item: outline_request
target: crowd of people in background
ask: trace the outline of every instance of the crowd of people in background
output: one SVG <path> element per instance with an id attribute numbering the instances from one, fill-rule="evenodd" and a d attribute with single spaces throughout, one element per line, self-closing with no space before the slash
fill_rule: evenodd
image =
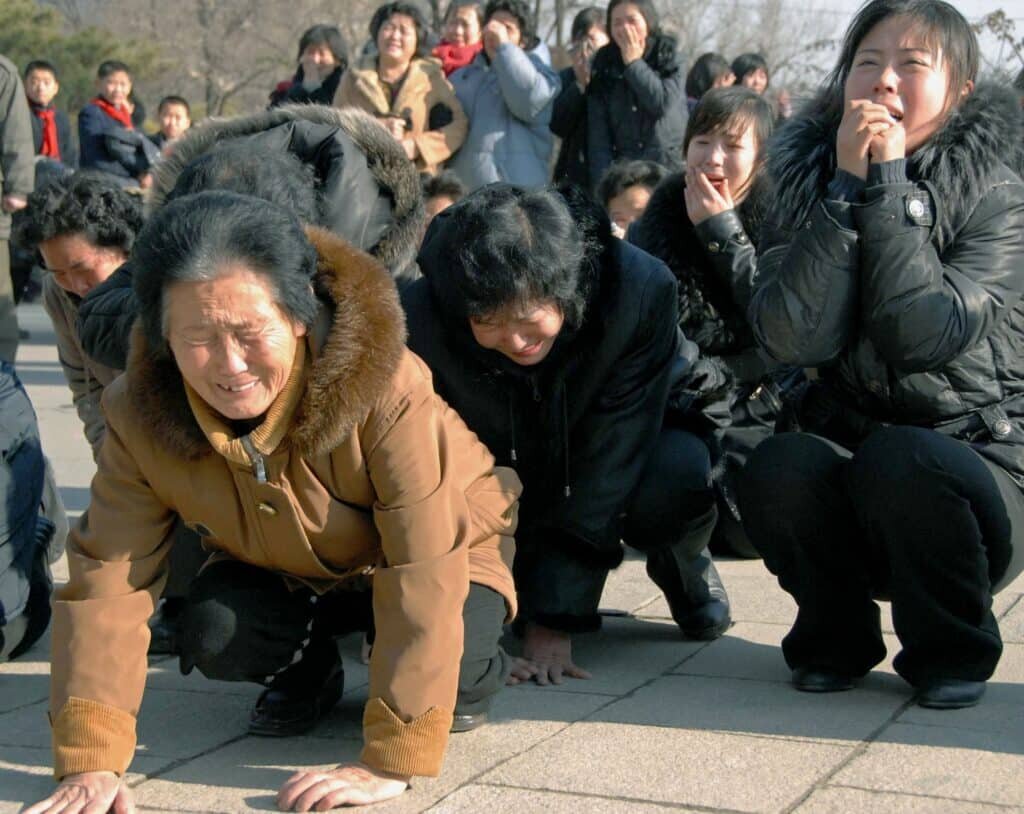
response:
<path id="1" fill-rule="evenodd" d="M 573 637 L 601 629 L 600 594 L 628 545 L 641 552 L 683 638 L 711 641 L 729 630 L 732 610 L 713 555 L 761 558 L 799 608 L 781 651 L 801 692 L 848 691 L 886 656 L 877 601 L 891 601 L 901 649 L 894 663 L 922 706 L 945 709 L 978 704 L 1002 652 L 991 597 L 1024 569 L 1024 70 L 1015 88 L 979 77 L 978 42 L 967 21 L 944 0 L 868 0 L 849 25 L 834 71 L 796 114 L 762 54 L 700 53 L 688 67 L 650 0 L 614 0 L 576 14 L 560 71 L 525 0 L 452 0 L 436 33 L 416 1 L 382 3 L 357 50 L 330 24 L 313 25 L 299 38 L 294 75 L 273 88 L 267 109 L 194 124 L 184 95 L 162 97 L 151 133 L 128 64 L 104 60 L 75 130 L 60 103 L 59 63 L 36 58 L 21 70 L 0 57 L 4 213 L 0 222 L 0 408 L 6 438 L 0 481 L 18 483 L 0 563 L 0 657 L 18 657 L 54 619 L 52 718 L 58 790 L 30 813 L 124 809 L 148 652 L 178 655 L 183 672 L 262 685 L 248 728 L 255 735 L 289 736 L 311 729 L 341 698 L 345 674 L 332 638 L 359 630 L 371 669 L 360 763 L 291 777 L 277 799 L 286 811 L 374 802 L 401 794 L 413 776 L 438 774 L 450 734 L 482 726 L 502 685 L 590 678 L 573 654 Z M 29 289 L 33 264 L 42 269 L 41 300 L 54 325 L 60 361 L 98 469 L 85 519 L 67 535 L 30 406 L 16 374 L 14 301 Z M 71 581 L 51 601 L 50 567 L 66 540 Z M 514 658 L 499 643 L 504 627 L 521 640 Z M 116 650 L 118 675 L 102 668 Z"/>

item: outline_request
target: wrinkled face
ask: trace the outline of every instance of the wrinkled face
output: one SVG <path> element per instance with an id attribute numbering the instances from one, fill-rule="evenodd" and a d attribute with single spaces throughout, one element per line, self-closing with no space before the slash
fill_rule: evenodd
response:
<path id="1" fill-rule="evenodd" d="M 377 43 L 381 57 L 395 63 L 408 63 L 415 54 L 417 46 L 417 36 L 415 22 L 410 16 L 402 14 L 393 14 L 382 24 L 378 32 Z"/>
<path id="2" fill-rule="evenodd" d="M 120 107 L 126 103 L 131 92 L 132 84 L 130 76 L 125 71 L 115 71 L 106 77 L 97 80 L 97 90 L 101 96 L 116 107 Z"/>
<path id="3" fill-rule="evenodd" d="M 622 38 L 626 29 L 632 29 L 641 41 L 645 41 L 649 33 L 646 19 L 638 6 L 632 3 L 622 3 L 613 10 L 611 16 L 611 25 L 613 37 L 619 42 Z"/>
<path id="4" fill-rule="evenodd" d="M 627 188 L 618 195 L 611 198 L 608 202 L 607 208 L 610 219 L 625 232 L 628 226 L 642 215 L 651 197 L 651 190 L 644 186 L 637 184 Z"/>
<path id="5" fill-rule="evenodd" d="M 926 42 L 919 25 L 908 17 L 893 16 L 880 22 L 862 39 L 856 50 L 844 90 L 844 102 L 863 99 L 886 106 L 894 120 L 900 122 L 906 131 L 906 151 L 908 155 L 927 141 L 942 125 L 952 101 L 946 62 L 941 51 L 933 51 Z M 971 92 L 973 84 L 968 82 L 965 88 L 957 90 L 957 96 Z"/>
<path id="6" fill-rule="evenodd" d="M 750 182 L 757 164 L 759 146 L 756 138 L 754 124 L 751 122 L 731 132 L 722 129 L 693 136 L 687 148 L 686 157 L 687 166 L 702 171 L 714 187 L 720 192 L 726 179 L 734 203 L 739 205 L 749 190 Z"/>
<path id="7" fill-rule="evenodd" d="M 165 290 L 165 331 L 170 347 L 183 378 L 207 404 L 228 420 L 258 419 L 267 411 L 284 387 L 291 373 L 297 344 L 306 332 L 305 327 L 289 318 L 276 303 L 272 289 L 265 277 L 240 262 L 222 268 L 220 276 L 209 282 L 177 282 Z"/>
<path id="8" fill-rule="evenodd" d="M 473 45 L 481 40 L 481 31 L 480 20 L 476 8 L 471 6 L 463 6 L 455 9 L 450 15 L 445 25 L 444 36 L 447 41 L 453 44 L 462 46 L 467 45 Z"/>
<path id="9" fill-rule="evenodd" d="M 56 283 L 67 292 L 82 297 L 95 287 L 107 280 L 114 271 L 124 263 L 127 258 L 126 254 L 118 248 L 96 246 L 80 233 L 57 236 L 41 242 L 38 248 L 47 269 L 53 276 Z"/>
<path id="10" fill-rule="evenodd" d="M 160 132 L 169 140 L 174 140 L 180 137 L 192 124 L 187 110 L 183 105 L 174 103 L 166 103 L 159 112 Z"/>
<path id="11" fill-rule="evenodd" d="M 555 303 L 540 302 L 521 307 L 506 308 L 480 318 L 470 318 L 470 326 L 474 337 L 478 344 L 485 348 L 498 351 L 516 363 L 525 366 L 536 365 L 543 361 L 550 352 L 564 323 L 564 315 Z"/>
<path id="12" fill-rule="evenodd" d="M 768 76 L 765 70 L 759 67 L 745 74 L 742 80 L 742 85 L 749 88 L 758 94 L 762 94 L 768 86 Z"/>
<path id="13" fill-rule="evenodd" d="M 26 94 L 31 101 L 42 106 L 49 105 L 59 91 L 59 83 L 51 71 L 40 69 L 35 69 L 28 74 L 25 80 L 25 86 Z"/>
<path id="14" fill-rule="evenodd" d="M 517 46 L 521 46 L 522 42 L 522 33 L 518 19 L 509 12 L 503 10 L 493 13 L 487 22 L 495 21 L 503 25 L 508 33 L 510 42 Z"/>

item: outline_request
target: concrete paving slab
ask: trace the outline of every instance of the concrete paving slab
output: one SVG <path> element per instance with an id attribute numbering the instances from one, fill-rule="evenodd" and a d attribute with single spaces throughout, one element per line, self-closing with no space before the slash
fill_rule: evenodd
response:
<path id="1" fill-rule="evenodd" d="M 1019 738 L 1008 739 L 1004 733 L 992 733 L 941 726 L 927 726 L 897 723 L 886 729 L 877 742 L 873 743 L 830 780 L 833 784 L 876 790 L 1013 806 L 1024 806 L 1024 755 Z"/>
<path id="2" fill-rule="evenodd" d="M 1001 617 L 999 622 L 1000 632 L 1004 642 L 1024 643 L 1024 596 L 1014 594 L 1015 601 L 1008 609 L 1006 613 Z"/>
<path id="3" fill-rule="evenodd" d="M 615 610 L 633 614 L 662 594 L 646 574 L 644 558 L 639 559 L 626 559 L 621 566 L 610 573 L 601 599 L 600 606 L 602 610 Z"/>
<path id="4" fill-rule="evenodd" d="M 534 749 L 482 776 L 480 782 L 539 789 L 557 789 L 573 793 L 649 800 L 662 803 L 734 811 L 781 812 L 849 755 L 852 745 L 757 738 L 714 732 L 585 721 L 572 726 Z"/>
<path id="5" fill-rule="evenodd" d="M 750 575 L 744 572 L 733 576 L 721 575 L 729 596 L 732 616 L 735 622 L 747 621 L 760 623 L 771 622 L 783 624 L 791 624 L 796 612 L 796 606 L 791 597 L 779 588 L 773 576 L 765 570 L 760 561 L 754 561 L 764 574 Z M 639 617 L 671 619 L 671 614 L 664 596 L 659 594 L 655 599 L 636 613 Z"/>
<path id="6" fill-rule="evenodd" d="M 749 736 L 848 743 L 862 741 L 889 721 L 910 695 L 880 683 L 863 686 L 854 691 L 829 695 L 801 693 L 784 684 L 723 678 L 674 675 L 656 680 L 627 697 L 607 707 L 591 718 L 605 722 L 653 726 L 695 731 L 717 731 Z"/>
<path id="7" fill-rule="evenodd" d="M 1018 809 L 979 803 L 872 791 L 860 789 L 828 786 L 815 792 L 801 805 L 794 810 L 794 814 L 848 814 L 852 812 L 870 812 L 874 814 L 1007 814 Z"/>
<path id="8" fill-rule="evenodd" d="M 577 814 L 582 811 L 592 814 L 665 814 L 667 807 L 656 804 L 548 791 L 537 791 L 498 786 L 470 785 L 460 789 L 428 810 L 436 814 L 477 814 L 482 811 L 515 811 L 519 814 Z M 673 806 L 670 810 L 686 814 L 699 814 L 698 810 Z"/>

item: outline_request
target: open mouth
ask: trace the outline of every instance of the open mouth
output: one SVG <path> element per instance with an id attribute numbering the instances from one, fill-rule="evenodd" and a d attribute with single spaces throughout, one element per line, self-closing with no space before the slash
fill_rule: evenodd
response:
<path id="1" fill-rule="evenodd" d="M 902 122 L 904 116 L 903 112 L 895 108 L 888 106 L 886 106 L 890 116 L 894 121 L 898 122 Z"/>
<path id="2" fill-rule="evenodd" d="M 235 394 L 247 392 L 255 387 L 258 382 L 256 379 L 252 381 L 241 385 L 233 385 L 227 386 L 218 384 L 218 388 L 228 393 Z"/>

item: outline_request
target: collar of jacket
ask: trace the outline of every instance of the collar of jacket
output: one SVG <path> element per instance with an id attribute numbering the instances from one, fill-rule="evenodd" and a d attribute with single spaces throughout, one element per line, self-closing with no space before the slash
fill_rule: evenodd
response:
<path id="1" fill-rule="evenodd" d="M 393 271 L 404 269 L 413 262 L 420 242 L 422 227 L 422 195 L 418 173 L 396 141 L 367 113 L 354 109 L 341 109 L 320 105 L 295 103 L 240 117 L 208 119 L 190 129 L 176 142 L 173 153 L 159 162 L 154 171 L 154 184 L 147 198 L 147 217 L 164 204 L 183 169 L 193 160 L 206 153 L 222 141 L 263 132 L 292 121 L 304 121 L 336 127 L 346 133 L 366 156 L 366 162 L 379 186 L 393 199 L 391 224 L 374 249 L 374 256 Z"/>
<path id="2" fill-rule="evenodd" d="M 396 289 L 386 270 L 373 258 L 326 231 L 310 227 L 307 232 L 320 257 L 314 284 L 322 309 L 310 335 L 311 360 L 293 367 L 293 376 L 270 412 L 274 413 L 253 434 L 258 448 L 266 453 L 288 443 L 304 458 L 327 454 L 339 445 L 365 417 L 387 387 L 398 366 L 405 344 L 405 324 Z M 214 446 L 195 415 L 183 380 L 172 357 L 149 347 L 138 322 L 134 330 L 126 375 L 132 405 L 150 421 L 153 438 L 178 458 L 194 460 L 214 452 Z M 214 445 L 224 455 L 228 440 L 218 435 Z M 207 430 L 217 428 L 203 417 Z M 297 386 L 304 375 L 305 387 Z"/>
<path id="3" fill-rule="evenodd" d="M 947 242 L 987 189 L 988 180 L 998 165 L 1005 164 L 1019 174 L 1024 168 L 1024 147 L 1021 112 L 1016 94 L 1009 87 L 984 83 L 979 85 L 963 104 L 952 111 L 941 129 L 908 159 L 908 173 L 911 178 L 932 183 L 942 200 L 938 232 L 942 245 Z M 836 168 L 835 148 L 836 134 L 841 116 L 828 111 L 828 95 L 823 91 L 775 135 L 769 151 L 769 170 L 778 191 L 775 211 L 787 220 L 783 225 L 794 229 L 806 220 L 813 206 L 822 199 Z"/>
<path id="4" fill-rule="evenodd" d="M 409 97 L 418 98 L 426 95 L 430 88 L 430 79 L 427 66 L 422 58 L 412 59 L 402 80 L 399 91 L 394 100 L 390 104 L 384 91 L 377 67 L 377 57 L 370 55 L 363 56 L 358 65 L 350 68 L 356 81 L 356 86 L 362 94 L 374 107 L 377 115 L 387 115 L 401 111 L 402 107 L 408 107 L 408 103 L 402 104 Z"/>

